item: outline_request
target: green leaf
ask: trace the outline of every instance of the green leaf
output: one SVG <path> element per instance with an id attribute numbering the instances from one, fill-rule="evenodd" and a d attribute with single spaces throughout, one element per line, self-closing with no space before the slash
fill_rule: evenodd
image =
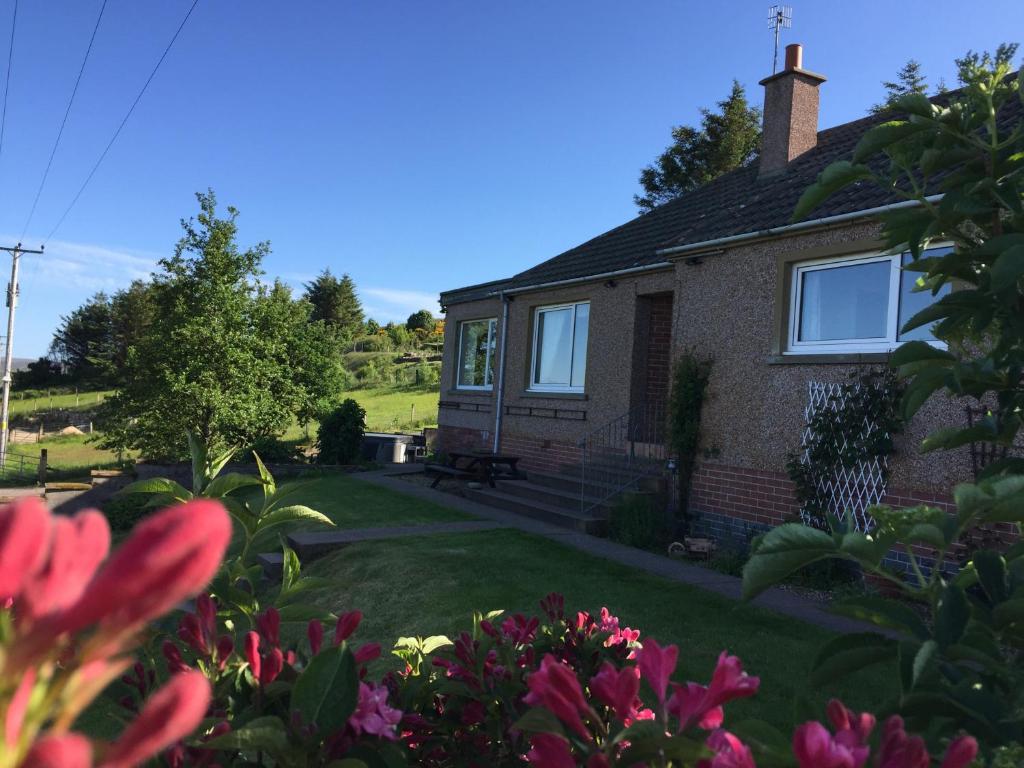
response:
<path id="1" fill-rule="evenodd" d="M 1017 290 L 1018 283 L 1024 275 L 1024 244 L 1012 247 L 1000 254 L 990 269 L 991 289 L 998 293 L 1013 292 Z"/>
<path id="2" fill-rule="evenodd" d="M 352 653 L 343 646 L 335 646 L 322 651 L 313 658 L 297 679 L 292 691 L 291 704 L 300 714 L 304 723 L 315 723 L 322 735 L 327 736 L 341 729 L 355 710 L 358 698 L 358 674 Z"/>
<path id="3" fill-rule="evenodd" d="M 791 739 L 770 724 L 760 720 L 749 719 L 730 724 L 729 730 L 734 733 L 757 754 L 767 752 L 774 757 L 787 758 L 791 755 Z"/>
<path id="4" fill-rule="evenodd" d="M 854 163 L 861 163 L 894 144 L 924 131 L 931 130 L 932 126 L 926 123 L 917 123 L 905 121 L 890 121 L 876 126 L 866 131 L 858 143 L 853 154 Z"/>
<path id="5" fill-rule="evenodd" d="M 253 450 L 253 455 L 255 459 L 260 477 L 265 489 L 265 498 L 270 499 L 276 492 L 276 484 L 274 478 L 257 453 Z"/>
<path id="6" fill-rule="evenodd" d="M 991 601 L 997 604 L 1007 599 L 1007 574 L 1006 563 L 1001 555 L 991 550 L 980 550 L 974 554 L 972 561 L 978 575 L 980 583 Z"/>
<path id="7" fill-rule="evenodd" d="M 239 473 L 231 473 L 218 477 L 211 481 L 204 490 L 203 497 L 218 499 L 231 493 L 241 488 L 262 485 L 262 481 L 256 477 Z"/>
<path id="8" fill-rule="evenodd" d="M 902 368 L 910 364 L 925 361 L 933 361 L 956 362 L 956 357 L 948 351 L 939 349 L 924 341 L 910 341 L 903 344 L 893 352 L 890 358 L 890 364 L 895 367 Z"/>
<path id="9" fill-rule="evenodd" d="M 954 584 L 948 584 L 939 595 L 935 619 L 934 636 L 940 647 L 946 647 L 959 641 L 965 631 L 970 615 L 970 607 L 965 594 L 963 590 Z"/>
<path id="10" fill-rule="evenodd" d="M 935 392 L 946 384 L 949 374 L 946 367 L 934 367 L 920 372 L 911 381 L 904 392 L 901 405 L 904 419 L 909 420 Z"/>
<path id="11" fill-rule="evenodd" d="M 934 640 L 928 640 L 922 644 L 915 657 L 913 663 L 912 688 L 916 686 L 923 676 L 935 666 L 938 652 L 938 643 Z"/>
<path id="12" fill-rule="evenodd" d="M 825 200 L 836 192 L 854 182 L 863 179 L 871 178 L 872 174 L 867 166 L 859 165 L 843 160 L 831 164 L 822 173 L 816 182 L 805 190 L 797 204 L 792 217 L 793 222 L 802 220 Z"/>
<path id="13" fill-rule="evenodd" d="M 296 521 L 309 521 L 316 522 L 329 527 L 334 527 L 334 522 L 321 513 L 303 505 L 293 505 L 279 508 L 260 518 L 258 529 L 261 533 L 275 526 Z"/>
<path id="14" fill-rule="evenodd" d="M 790 523 L 774 528 L 765 534 L 758 548 L 743 568 L 743 598 L 749 600 L 800 568 L 828 556 L 837 554 L 838 550 L 831 536 L 820 530 L 800 524 Z"/>
<path id="15" fill-rule="evenodd" d="M 995 606 L 992 613 L 993 619 L 997 627 L 1002 628 L 1015 624 L 1020 625 L 1024 625 L 1024 598 L 1017 598 L 1007 601 Z"/>
<path id="16" fill-rule="evenodd" d="M 291 590 L 294 584 L 300 578 L 301 565 L 297 553 L 290 547 L 284 546 L 282 552 L 282 581 L 281 592 L 285 593 Z"/>
<path id="17" fill-rule="evenodd" d="M 564 736 L 564 730 L 558 718 L 548 709 L 541 707 L 533 707 L 525 712 L 511 728 L 515 730 L 531 733 L 543 733 Z"/>
<path id="18" fill-rule="evenodd" d="M 131 483 L 119 491 L 119 495 L 136 494 L 166 494 L 179 501 L 186 501 L 192 499 L 193 495 L 178 482 L 165 478 L 150 478 Z"/>
<path id="19" fill-rule="evenodd" d="M 424 655 L 432 653 L 443 647 L 453 645 L 453 642 L 447 637 L 443 635 L 425 637 L 422 642 L 421 649 Z"/>
<path id="20" fill-rule="evenodd" d="M 885 636 L 873 633 L 856 633 L 839 636 L 824 645 L 814 663 L 811 675 L 811 683 L 816 686 L 826 684 L 874 664 L 890 661 L 897 657 L 897 642 Z"/>
<path id="21" fill-rule="evenodd" d="M 287 748 L 288 744 L 287 730 L 281 720 L 274 716 L 266 716 L 255 719 L 235 730 L 229 732 L 209 741 L 196 743 L 196 747 L 218 750 L 261 751 L 279 753 Z"/>
<path id="22" fill-rule="evenodd" d="M 866 595 L 849 598 L 831 606 L 833 612 L 873 624 L 880 627 L 904 631 L 922 640 L 927 639 L 930 634 L 924 622 L 914 610 L 904 603 L 873 596 Z"/>

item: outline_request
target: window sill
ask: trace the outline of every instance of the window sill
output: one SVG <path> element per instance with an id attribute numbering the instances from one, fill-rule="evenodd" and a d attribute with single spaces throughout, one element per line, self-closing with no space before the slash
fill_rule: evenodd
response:
<path id="1" fill-rule="evenodd" d="M 845 365 L 856 364 L 874 364 L 887 362 L 892 352 L 863 352 L 861 353 L 804 353 L 771 355 L 767 359 L 768 365 L 804 365 L 841 364 Z"/>
<path id="2" fill-rule="evenodd" d="M 493 389 L 471 389 L 455 388 L 447 390 L 446 395 L 451 396 L 489 397 L 493 395 Z"/>
<path id="3" fill-rule="evenodd" d="M 527 389 L 520 394 L 524 397 L 552 399 L 585 400 L 589 399 L 587 394 L 582 392 L 568 392 L 531 390 Z"/>

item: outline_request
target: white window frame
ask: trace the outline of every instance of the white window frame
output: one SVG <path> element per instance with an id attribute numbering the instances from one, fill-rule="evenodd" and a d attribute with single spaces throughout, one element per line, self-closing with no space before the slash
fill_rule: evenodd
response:
<path id="1" fill-rule="evenodd" d="M 482 317 L 463 320 L 459 322 L 459 327 L 455 382 L 455 390 L 489 391 L 493 389 L 493 378 L 491 366 L 492 349 L 495 343 L 497 334 L 497 318 Z M 466 325 L 472 323 L 481 323 L 486 321 L 488 325 L 485 359 L 485 383 L 481 385 L 461 384 L 461 375 L 463 371 L 462 360 L 463 348 L 463 336 Z"/>
<path id="2" fill-rule="evenodd" d="M 789 294 L 789 324 L 785 354 L 827 354 L 891 352 L 905 342 L 899 340 L 899 314 L 901 294 L 900 285 L 904 251 L 894 254 L 864 253 L 796 262 L 792 264 Z M 877 262 L 890 262 L 889 297 L 886 321 L 886 337 L 818 341 L 799 341 L 803 275 L 808 272 Z M 945 243 L 934 243 L 924 252 L 950 246 Z M 942 342 L 933 340 L 927 343 L 943 349 L 946 345 Z"/>
<path id="3" fill-rule="evenodd" d="M 589 309 L 590 304 L 589 300 L 542 306 L 534 308 L 532 342 L 528 391 L 533 392 L 556 393 L 581 393 L 585 392 L 585 386 L 559 385 L 537 383 L 537 353 L 541 314 L 552 311 L 571 309 L 572 313 L 571 327 L 572 331 L 572 346 L 570 352 L 570 372 L 569 379 L 572 380 L 572 360 L 575 356 L 576 346 L 576 324 L 577 308 L 586 305 Z M 587 335 L 589 343 L 589 324 L 590 320 L 588 316 L 588 331 Z M 586 354 L 583 362 L 586 366 Z"/>

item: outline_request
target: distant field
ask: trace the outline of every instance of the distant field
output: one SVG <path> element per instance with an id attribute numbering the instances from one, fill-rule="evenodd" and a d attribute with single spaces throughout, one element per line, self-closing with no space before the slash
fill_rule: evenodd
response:
<path id="1" fill-rule="evenodd" d="M 437 424 L 439 393 L 436 389 L 416 388 L 376 388 L 355 390 L 345 393 L 344 397 L 354 399 L 367 411 L 366 420 L 367 430 L 388 432 L 417 429 Z M 299 440 L 304 438 L 305 430 L 295 423 L 282 437 L 287 440 Z M 317 424 L 310 424 L 309 431 L 311 438 L 315 439 Z"/>
<path id="2" fill-rule="evenodd" d="M 23 414 L 38 411 L 45 411 L 57 408 L 83 408 L 95 405 L 114 393 L 110 390 L 105 391 L 94 391 L 66 394 L 55 394 L 51 396 L 45 396 L 29 398 L 22 398 L 18 392 L 11 392 L 10 410 L 11 414 Z"/>

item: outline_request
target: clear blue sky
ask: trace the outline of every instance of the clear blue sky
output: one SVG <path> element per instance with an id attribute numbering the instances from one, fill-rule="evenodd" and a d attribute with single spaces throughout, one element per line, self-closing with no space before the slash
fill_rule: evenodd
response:
<path id="1" fill-rule="evenodd" d="M 354 276 L 369 314 L 381 320 L 402 319 L 421 305 L 436 310 L 437 291 L 512 274 L 633 217 L 638 171 L 667 145 L 670 125 L 697 122 L 699 109 L 721 99 L 737 77 L 760 104 L 759 80 L 771 72 L 771 42 L 766 22 L 768 0 L 718 2 L 583 0 L 544 2 L 203 0 L 104 164 L 39 261 L 26 256 L 15 354 L 34 357 L 45 351 L 57 319 L 98 289 L 113 290 L 148 272 L 179 238 L 179 219 L 195 212 L 194 191 L 214 187 L 221 203 L 239 207 L 241 242 L 272 241 L 266 272 L 299 286 L 325 267 Z M 954 82 L 952 59 L 969 49 L 990 49 L 1024 30 L 1024 2 L 986 2 L 984 14 L 965 1 L 794 2 L 794 27 L 783 40 L 805 44 L 805 67 L 823 74 L 821 127 L 856 119 L 881 96 L 881 85 L 911 56 L 921 61 L 931 81 Z M 98 11 L 101 0 L 21 1 L 0 169 L 0 237 L 9 242 L 19 237 Z M 33 246 L 45 238 L 114 130 L 191 1 L 110 0 L 46 189 L 24 243 Z M 0 0 L 0 69 L 6 56 L 12 1 Z"/>

